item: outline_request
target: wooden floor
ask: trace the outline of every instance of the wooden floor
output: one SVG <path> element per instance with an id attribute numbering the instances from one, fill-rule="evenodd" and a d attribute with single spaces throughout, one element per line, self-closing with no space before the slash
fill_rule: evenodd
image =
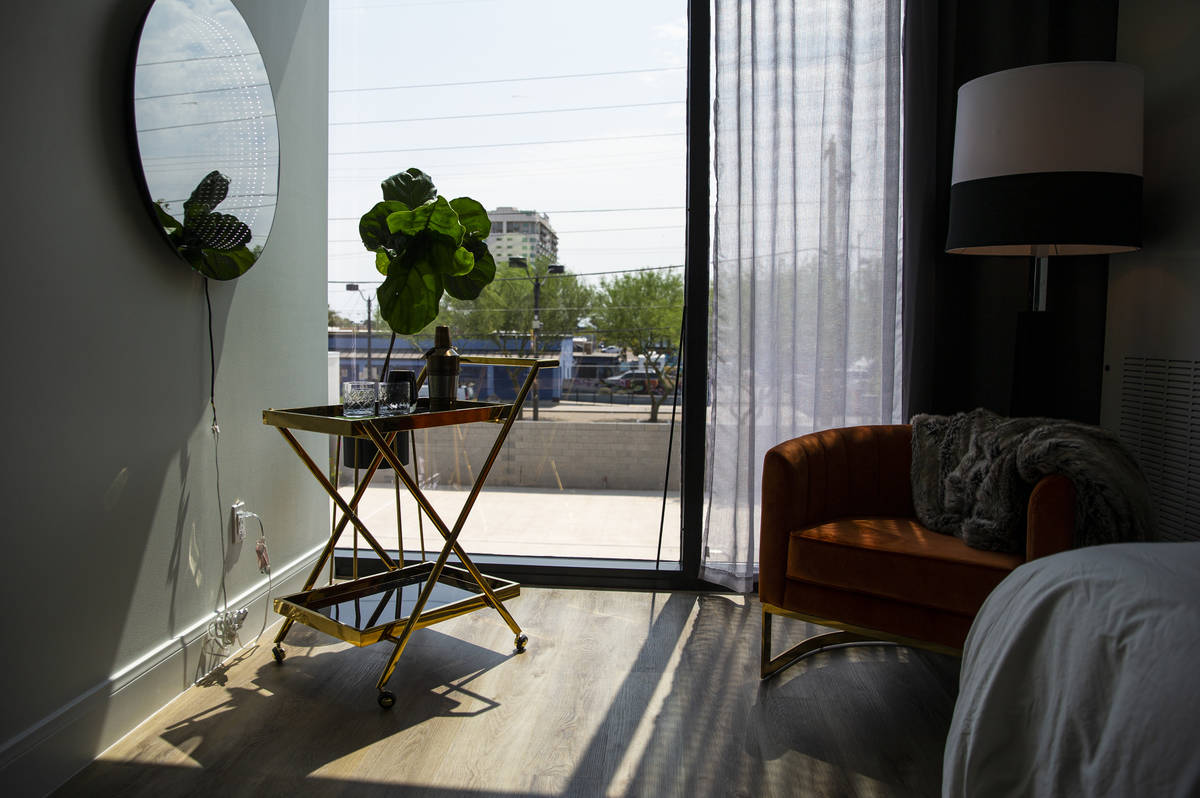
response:
<path id="1" fill-rule="evenodd" d="M 415 633 L 388 687 L 398 696 L 393 710 L 379 709 L 375 684 L 391 646 L 352 647 L 298 625 L 290 632 L 284 664 L 274 663 L 268 642 L 241 655 L 143 724 L 55 793 L 62 796 L 438 796 L 935 796 L 940 788 L 941 754 L 956 692 L 958 659 L 892 646 L 859 646 L 818 653 L 765 683 L 758 679 L 760 612 L 756 599 L 723 595 L 526 588 L 508 605 L 531 639 L 526 653 L 513 654 L 513 635 L 493 610 L 480 611 Z M 778 619 L 774 632 L 779 649 L 805 634 L 804 625 Z"/>

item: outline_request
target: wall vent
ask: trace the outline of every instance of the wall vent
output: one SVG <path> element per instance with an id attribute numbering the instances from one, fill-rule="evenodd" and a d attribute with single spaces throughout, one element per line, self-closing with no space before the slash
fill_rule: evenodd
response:
<path id="1" fill-rule="evenodd" d="M 1135 454 L 1148 481 L 1157 512 L 1160 537 L 1164 540 L 1200 540 L 1200 361 L 1126 356 L 1123 362 L 1120 407 L 1120 438 Z"/>

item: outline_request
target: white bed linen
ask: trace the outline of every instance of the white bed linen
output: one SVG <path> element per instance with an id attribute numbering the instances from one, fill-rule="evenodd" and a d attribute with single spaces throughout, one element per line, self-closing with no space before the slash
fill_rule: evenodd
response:
<path id="1" fill-rule="evenodd" d="M 960 676 L 960 689 L 944 753 L 943 796 L 1200 796 L 1200 542 L 1116 544 L 1090 547 L 1042 558 L 1016 568 L 985 601 L 967 637 Z"/>

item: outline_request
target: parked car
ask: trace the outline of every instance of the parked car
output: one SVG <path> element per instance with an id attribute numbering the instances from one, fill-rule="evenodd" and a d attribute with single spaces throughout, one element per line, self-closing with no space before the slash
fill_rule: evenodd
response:
<path id="1" fill-rule="evenodd" d="M 607 378 L 603 381 L 612 388 L 620 388 L 641 391 L 653 391 L 658 389 L 659 381 L 656 373 L 649 370 L 629 370 Z"/>

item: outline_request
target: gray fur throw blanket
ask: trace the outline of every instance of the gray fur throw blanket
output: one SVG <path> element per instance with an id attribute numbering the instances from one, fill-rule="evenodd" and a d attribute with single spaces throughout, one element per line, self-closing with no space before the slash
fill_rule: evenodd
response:
<path id="1" fill-rule="evenodd" d="M 1043 418 L 1006 418 L 983 409 L 947 416 L 920 414 L 912 418 L 912 490 L 917 517 L 927 528 L 960 537 L 969 546 L 984 550 L 1023 553 L 1025 549 L 1025 513 L 1032 489 L 1042 477 L 1058 473 L 1071 479 L 1076 489 L 1075 546 L 1125 541 L 1143 541 L 1155 538 L 1153 511 L 1148 486 L 1136 462 L 1114 435 L 1099 427 L 1069 421 Z"/>

